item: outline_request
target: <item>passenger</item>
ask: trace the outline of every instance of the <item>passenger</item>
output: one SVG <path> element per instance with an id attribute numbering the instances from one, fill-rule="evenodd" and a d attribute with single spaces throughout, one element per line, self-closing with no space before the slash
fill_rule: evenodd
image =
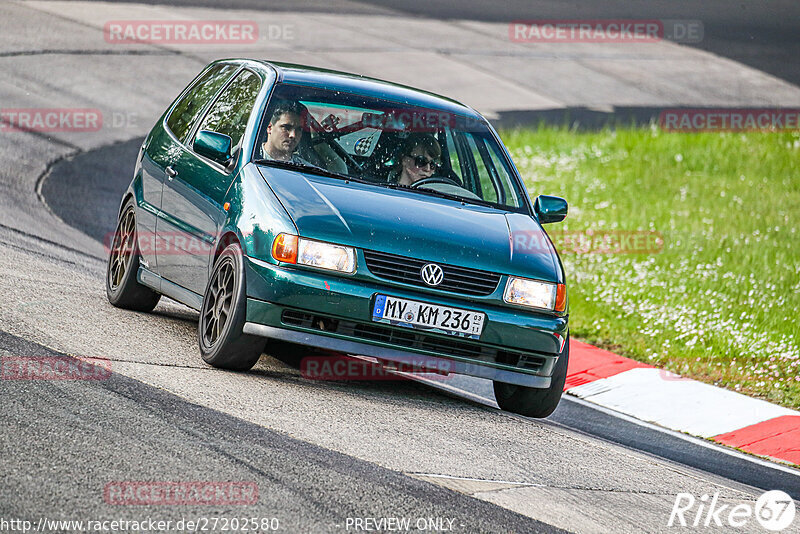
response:
<path id="1" fill-rule="evenodd" d="M 403 185 L 409 186 L 418 181 L 433 176 L 440 166 L 441 148 L 438 142 L 432 134 L 413 133 L 404 141 L 399 161 L 390 174 L 389 181 Z"/>

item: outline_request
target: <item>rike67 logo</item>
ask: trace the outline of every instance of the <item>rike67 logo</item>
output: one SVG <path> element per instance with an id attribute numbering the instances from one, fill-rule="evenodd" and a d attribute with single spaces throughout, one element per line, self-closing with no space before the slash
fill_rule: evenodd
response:
<path id="1" fill-rule="evenodd" d="M 740 529 L 751 525 L 754 518 L 766 531 L 777 532 L 785 530 L 793 523 L 796 512 L 795 503 L 787 493 L 779 490 L 772 490 L 761 495 L 753 507 L 750 503 L 728 504 L 720 504 L 718 491 L 712 496 L 704 495 L 698 499 L 690 493 L 678 493 L 667 526 L 695 528 L 722 527 L 726 529 Z"/>

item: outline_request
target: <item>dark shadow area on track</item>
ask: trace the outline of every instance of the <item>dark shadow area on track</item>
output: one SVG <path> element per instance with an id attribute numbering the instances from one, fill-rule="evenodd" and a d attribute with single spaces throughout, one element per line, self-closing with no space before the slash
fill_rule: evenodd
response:
<path id="1" fill-rule="evenodd" d="M 493 4 L 478 0 L 444 0 L 433 2 L 426 0 L 358 0 L 351 2 L 316 0 L 293 1 L 289 0 L 139 0 L 137 3 L 224 9 L 246 9 L 283 12 L 343 14 L 398 13 L 445 20 L 465 20 L 508 23 L 518 20 L 571 19 L 635 19 L 698 20 L 703 23 L 704 33 L 701 42 L 684 44 L 728 58 L 800 86 L 800 2 L 788 0 L 747 1 L 743 0 L 711 0 L 700 2 L 693 0 L 660 1 L 644 0 L 577 0 L 569 2 L 555 2 L 548 0 L 509 0 Z M 509 42 L 509 48 L 524 50 L 525 45 Z"/>
<path id="2" fill-rule="evenodd" d="M 143 139 L 137 138 L 129 141 L 109 145 L 96 150 L 81 153 L 71 158 L 61 160 L 55 164 L 41 186 L 41 192 L 51 210 L 67 224 L 79 229 L 94 239 L 102 243 L 115 231 L 121 199 L 132 178 L 137 155 Z"/>

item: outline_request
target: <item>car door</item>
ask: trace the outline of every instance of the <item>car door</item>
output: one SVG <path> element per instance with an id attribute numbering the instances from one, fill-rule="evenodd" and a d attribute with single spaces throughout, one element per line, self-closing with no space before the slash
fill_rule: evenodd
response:
<path id="1" fill-rule="evenodd" d="M 144 204 L 140 206 L 138 219 L 140 239 L 147 239 L 146 246 L 140 245 L 141 254 L 145 267 L 155 272 L 159 273 L 157 252 L 164 248 L 165 244 L 158 235 L 158 221 L 162 204 L 163 187 L 180 155 L 182 145 L 201 116 L 202 112 L 228 79 L 232 77 L 239 66 L 232 64 L 216 64 L 207 69 L 194 80 L 174 103 L 162 124 L 154 128 L 144 147 L 141 164 Z"/>
<path id="2" fill-rule="evenodd" d="M 216 237 L 226 218 L 222 205 L 227 191 L 235 177 L 232 170 L 243 138 L 247 123 L 262 85 L 261 78 L 249 69 L 242 69 L 220 94 L 192 132 L 190 141 L 181 149 L 178 160 L 172 165 L 175 175 L 165 182 L 162 198 L 162 216 L 159 229 L 160 237 L 172 237 L 170 253 L 160 252 L 159 273 L 164 278 L 199 295 L 204 293 Z M 196 134 L 204 129 L 231 136 L 232 143 L 233 165 L 226 166 L 198 154 L 191 149 Z"/>

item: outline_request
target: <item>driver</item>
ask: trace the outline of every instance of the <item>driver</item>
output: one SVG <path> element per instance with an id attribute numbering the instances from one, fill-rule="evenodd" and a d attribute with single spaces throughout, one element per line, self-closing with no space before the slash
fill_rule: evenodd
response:
<path id="1" fill-rule="evenodd" d="M 390 181 L 402 185 L 409 186 L 418 181 L 430 177 L 435 174 L 440 165 L 441 147 L 433 135 L 425 133 L 413 133 L 405 140 L 398 164 L 389 177 Z"/>
<path id="2" fill-rule="evenodd" d="M 262 152 L 265 158 L 277 160 L 307 163 L 295 153 L 303 134 L 303 122 L 307 111 L 301 104 L 292 101 L 282 100 L 274 108 L 267 129 L 267 139 L 262 145 Z"/>

